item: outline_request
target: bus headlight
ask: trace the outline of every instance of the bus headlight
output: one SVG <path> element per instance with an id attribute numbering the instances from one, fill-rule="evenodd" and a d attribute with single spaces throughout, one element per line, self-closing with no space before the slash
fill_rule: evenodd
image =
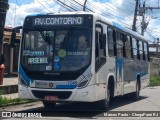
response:
<path id="1" fill-rule="evenodd" d="M 26 82 L 22 76 L 20 74 L 19 77 L 19 82 L 22 86 L 27 87 L 28 87 L 28 86 Z"/>
<path id="2" fill-rule="evenodd" d="M 82 80 L 83 81 L 79 81 L 81 82 L 77 85 L 77 88 L 83 88 L 87 86 L 92 77 L 92 74 L 91 73 L 85 76 L 84 77 Z"/>

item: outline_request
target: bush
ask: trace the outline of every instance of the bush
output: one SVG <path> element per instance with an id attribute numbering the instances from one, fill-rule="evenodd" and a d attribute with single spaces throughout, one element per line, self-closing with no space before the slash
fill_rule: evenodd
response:
<path id="1" fill-rule="evenodd" d="M 150 85 L 148 86 L 160 86 L 160 76 L 151 76 L 150 81 Z"/>

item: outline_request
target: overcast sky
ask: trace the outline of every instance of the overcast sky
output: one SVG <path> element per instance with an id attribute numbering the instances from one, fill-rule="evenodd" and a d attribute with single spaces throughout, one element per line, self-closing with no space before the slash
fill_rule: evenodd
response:
<path id="1" fill-rule="evenodd" d="M 6 26 L 12 27 L 16 26 L 23 25 L 24 18 L 28 15 L 32 14 L 45 13 L 62 11 L 66 11 L 66 10 L 55 2 L 57 0 L 9 0 L 9 4 L 10 6 L 8 11 L 7 12 L 6 22 Z M 127 27 L 130 28 L 132 27 L 134 11 L 135 7 L 135 0 L 88 0 L 87 3 L 87 7 L 95 12 L 97 12 L 101 14 L 114 20 L 120 24 L 122 24 Z M 154 38 L 160 38 L 160 10 L 147 10 L 146 13 L 145 18 L 148 23 L 148 27 L 145 33 L 145 36 L 152 41 L 154 41 Z M 82 10 L 83 8 L 79 5 L 74 2 L 75 1 L 76 1 L 82 4 L 85 0 L 60 0 L 63 1 L 68 5 L 75 8 L 75 9 Z M 149 7 L 158 7 L 158 0 L 144 0 L 140 0 L 142 5 L 144 1 L 146 1 L 146 6 Z M 141 17 L 138 17 L 137 24 L 138 31 L 140 34 L 140 30 L 141 24 L 140 26 L 141 21 Z"/>

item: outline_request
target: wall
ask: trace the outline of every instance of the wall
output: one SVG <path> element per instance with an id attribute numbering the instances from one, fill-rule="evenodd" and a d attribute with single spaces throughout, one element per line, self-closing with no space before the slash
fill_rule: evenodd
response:
<path id="1" fill-rule="evenodd" d="M 156 76 L 160 75 L 159 73 L 159 69 L 160 67 L 156 64 L 151 63 L 150 68 L 151 74 L 150 72 L 151 76 Z"/>

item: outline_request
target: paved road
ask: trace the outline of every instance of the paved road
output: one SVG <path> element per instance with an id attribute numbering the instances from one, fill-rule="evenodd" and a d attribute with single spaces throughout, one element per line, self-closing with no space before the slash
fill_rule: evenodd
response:
<path id="1" fill-rule="evenodd" d="M 42 119 L 54 119 L 59 120 L 63 119 L 68 120 L 68 119 L 72 120 L 81 119 L 97 119 L 104 120 L 102 119 L 109 120 L 135 120 L 135 119 L 139 120 L 144 120 L 148 119 L 153 120 L 160 120 L 160 117 L 116 117 L 103 117 L 106 112 L 107 111 L 101 111 L 96 109 L 94 105 L 95 104 L 80 103 L 75 103 L 59 104 L 53 109 L 55 110 L 49 109 L 45 109 L 42 104 L 41 102 L 34 102 L 36 103 L 32 103 L 20 105 L 11 106 L 3 108 L 0 108 L 1 111 L 20 111 L 24 113 L 27 112 L 32 112 L 37 113 L 35 112 L 40 112 L 43 114 L 47 114 L 51 117 L 42 117 Z M 135 114 L 136 111 L 155 111 L 160 111 L 160 86 L 156 87 L 149 87 L 141 91 L 141 96 L 139 101 L 134 102 L 128 99 L 125 98 L 127 97 L 118 97 L 114 99 L 110 109 L 109 112 L 115 112 L 115 111 L 122 113 L 122 111 L 130 111 L 132 112 L 128 114 Z M 7 118 L 7 120 L 10 119 L 12 118 Z M 159 116 L 160 116 L 160 112 L 159 112 Z"/>

